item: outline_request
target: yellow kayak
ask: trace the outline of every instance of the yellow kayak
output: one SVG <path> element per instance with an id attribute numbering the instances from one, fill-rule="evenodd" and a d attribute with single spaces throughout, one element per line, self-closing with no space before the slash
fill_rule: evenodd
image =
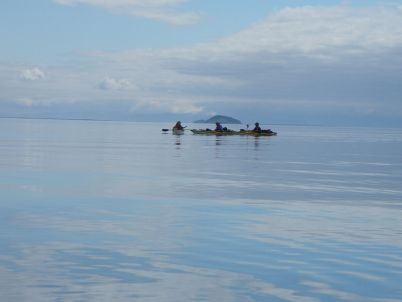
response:
<path id="1" fill-rule="evenodd" d="M 205 135 L 235 135 L 256 136 L 273 136 L 277 135 L 277 133 L 270 130 L 262 130 L 262 132 L 256 132 L 249 130 L 244 130 L 236 131 L 232 130 L 222 131 L 207 130 L 203 129 L 192 129 L 190 130 L 194 133 L 192 134 Z"/>

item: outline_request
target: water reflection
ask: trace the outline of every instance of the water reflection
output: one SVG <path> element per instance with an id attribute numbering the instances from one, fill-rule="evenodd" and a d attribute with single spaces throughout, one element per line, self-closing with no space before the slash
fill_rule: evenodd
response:
<path id="1" fill-rule="evenodd" d="M 385 139 L 378 129 L 352 143 L 361 131 L 350 129 L 333 130 L 292 129 L 275 138 L 149 135 L 160 132 L 161 125 L 126 123 L 99 123 L 55 121 L 27 121 L 24 125 L 7 122 L 0 135 L 0 292 L 4 301 L 209 301 L 355 301 L 380 302 L 401 301 L 402 266 L 401 217 L 402 142 L 396 129 Z"/>
<path id="2" fill-rule="evenodd" d="M 113 200 L 113 204 L 106 202 L 97 204 L 97 211 L 93 211 L 89 204 L 55 215 L 50 220 L 48 213 L 33 214 L 21 212 L 14 213 L 11 226 L 19 234 L 22 244 L 2 241 L 2 251 L 0 277 L 3 297 L 7 297 L 9 301 L 18 301 L 21 296 L 30 295 L 30 301 L 48 301 L 60 299 L 85 299 L 89 301 L 100 301 L 106 296 L 121 302 L 133 298 L 157 301 L 186 301 L 190 300 L 213 301 L 262 301 L 278 299 L 288 301 L 316 301 L 341 300 L 347 297 L 356 301 L 398 301 L 400 292 L 388 290 L 399 288 L 401 277 L 402 244 L 395 244 L 397 232 L 401 227 L 401 222 L 384 227 L 384 231 L 375 238 L 365 230 L 366 223 L 360 217 L 371 217 L 372 211 L 390 221 L 397 218 L 393 210 L 385 211 L 378 208 L 352 209 L 334 205 L 324 213 L 306 201 L 286 204 L 263 200 L 259 203 L 251 204 L 247 201 L 217 202 L 190 200 L 161 201 Z M 345 211 L 357 213 L 345 222 L 339 221 Z M 19 232 L 27 228 L 31 230 L 28 235 Z M 8 280 L 21 281 L 10 285 Z M 29 241 L 28 236 L 34 238 L 36 242 Z M 372 226 L 378 225 L 376 221 L 371 221 Z"/>
<path id="3" fill-rule="evenodd" d="M 175 140 L 175 145 L 178 146 L 177 149 L 180 149 L 181 141 L 181 135 L 176 135 Z"/>
<path id="4" fill-rule="evenodd" d="M 256 136 L 254 138 L 254 145 L 255 149 L 259 149 L 258 148 L 260 144 L 260 137 Z"/>

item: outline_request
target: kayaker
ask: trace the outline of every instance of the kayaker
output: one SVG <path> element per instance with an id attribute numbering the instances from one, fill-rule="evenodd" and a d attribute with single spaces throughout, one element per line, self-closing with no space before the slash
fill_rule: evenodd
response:
<path id="1" fill-rule="evenodd" d="M 214 131 L 223 132 L 224 130 L 224 129 L 220 123 L 218 122 L 216 122 L 216 127 Z"/>
<path id="2" fill-rule="evenodd" d="M 173 128 L 173 130 L 184 130 L 184 127 L 182 126 L 180 121 L 177 121 L 177 122 Z"/>
<path id="3" fill-rule="evenodd" d="M 257 123 L 256 121 L 255 126 L 253 130 L 253 132 L 261 133 L 262 131 L 261 126 L 260 128 L 258 121 Z"/>

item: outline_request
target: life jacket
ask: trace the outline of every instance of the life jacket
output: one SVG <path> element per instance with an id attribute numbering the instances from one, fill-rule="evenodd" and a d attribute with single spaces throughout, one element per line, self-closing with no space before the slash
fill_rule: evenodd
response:
<path id="1" fill-rule="evenodd" d="M 184 127 L 179 124 L 176 124 L 173 128 L 173 129 L 178 130 L 184 130 Z"/>
<path id="2" fill-rule="evenodd" d="M 221 126 L 220 124 L 216 126 L 215 131 L 223 131 L 223 129 L 222 124 Z"/>

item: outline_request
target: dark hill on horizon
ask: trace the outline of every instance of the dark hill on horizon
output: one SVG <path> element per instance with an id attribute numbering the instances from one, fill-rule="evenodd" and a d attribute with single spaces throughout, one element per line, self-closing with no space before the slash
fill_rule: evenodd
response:
<path id="1" fill-rule="evenodd" d="M 206 120 L 198 120 L 193 122 L 196 123 L 200 123 L 213 124 L 217 122 L 224 124 L 242 124 L 242 122 L 241 121 L 231 117 L 220 115 L 216 115 Z"/>

